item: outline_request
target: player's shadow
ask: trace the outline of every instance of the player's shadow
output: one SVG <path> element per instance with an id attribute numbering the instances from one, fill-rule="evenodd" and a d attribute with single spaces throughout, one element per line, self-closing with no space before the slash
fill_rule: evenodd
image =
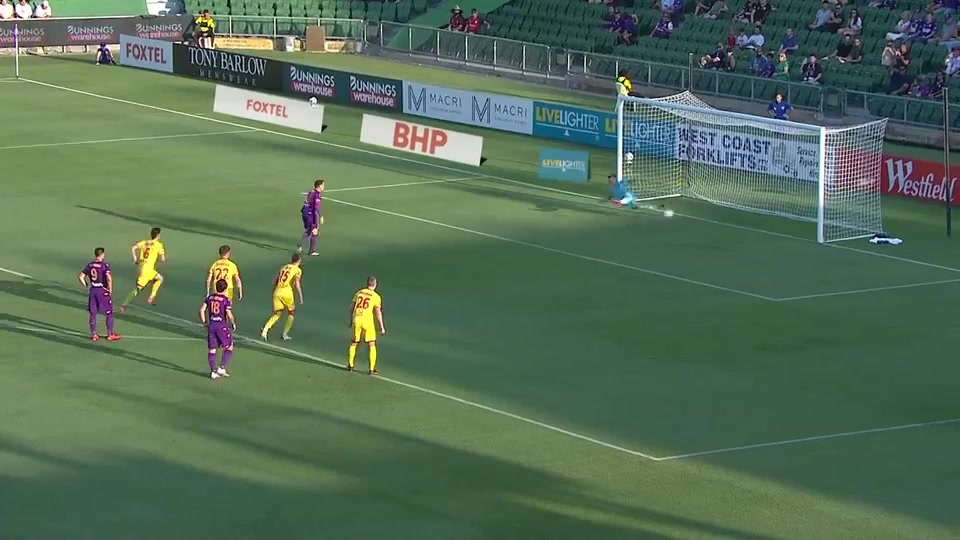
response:
<path id="1" fill-rule="evenodd" d="M 195 218 L 180 216 L 163 216 L 157 215 L 142 217 L 129 215 L 107 209 L 78 205 L 77 208 L 99 213 L 104 215 L 153 227 L 157 227 L 221 239 L 226 239 L 264 249 L 271 250 L 290 251 L 291 247 L 285 247 L 270 242 L 289 243 L 291 239 L 278 236 L 266 235 L 261 232 L 238 227 L 226 226 L 212 222 Z"/>
<path id="2" fill-rule="evenodd" d="M 26 281 L 0 281 L 0 292 L 30 300 L 81 310 L 86 314 L 87 306 L 87 293 L 79 288 L 72 289 L 57 283 L 34 280 Z M 182 326 L 165 321 L 161 318 L 147 318 L 128 312 L 122 315 L 117 313 L 118 324 L 131 323 L 185 337 L 199 338 L 198 333 Z"/>
<path id="3" fill-rule="evenodd" d="M 176 364 L 140 353 L 123 349 L 110 343 L 93 343 L 85 336 L 74 330 L 39 320 L 2 313 L 0 313 L 0 330 L 27 336 L 61 345 L 67 345 L 87 351 L 105 354 L 146 365 L 197 376 L 207 376 L 206 372 L 190 370 Z"/>

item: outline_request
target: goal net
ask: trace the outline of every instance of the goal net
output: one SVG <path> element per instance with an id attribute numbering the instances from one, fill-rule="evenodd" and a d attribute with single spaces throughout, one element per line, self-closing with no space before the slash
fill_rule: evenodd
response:
<path id="1" fill-rule="evenodd" d="M 829 128 L 724 111 L 713 108 L 689 92 L 656 99 L 620 96 L 617 106 L 618 138 L 618 179 L 628 182 L 639 201 L 684 196 L 731 208 L 816 223 L 818 242 L 830 242 L 870 236 L 883 232 L 881 220 L 881 162 L 886 119 L 850 127 Z"/>

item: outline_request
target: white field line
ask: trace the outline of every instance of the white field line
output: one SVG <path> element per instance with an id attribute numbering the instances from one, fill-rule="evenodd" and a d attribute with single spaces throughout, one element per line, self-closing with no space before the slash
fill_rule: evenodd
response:
<path id="1" fill-rule="evenodd" d="M 434 184 L 453 183 L 477 179 L 483 179 L 483 176 L 472 176 L 444 179 L 436 179 L 399 183 L 361 186 L 342 188 L 325 189 L 324 193 L 344 192 L 370 190 L 427 185 Z M 302 192 L 301 195 L 306 195 L 306 192 Z"/>
<path id="2" fill-rule="evenodd" d="M 612 450 L 657 462 L 659 458 L 610 443 L 529 418 L 479 403 L 396 379 L 380 375 L 374 378 L 381 381 L 440 398 L 508 418 Z M 332 362 L 323 358 L 273 344 L 262 340 L 234 334 L 235 339 L 272 350 L 289 354 L 334 367 L 344 367 L 343 363 Z M 134 305 L 132 307 L 182 325 L 188 328 L 203 327 L 199 323 Z M 1 268 L 0 271 L 5 272 L 27 279 L 33 279 L 30 275 Z M 184 340 L 189 340 L 192 338 L 178 338 Z"/>
<path id="3" fill-rule="evenodd" d="M 79 332 L 63 330 L 57 330 L 28 326 L 18 325 L 13 327 L 15 329 L 44 334 L 52 334 L 90 338 L 89 334 Z M 145 340 L 168 341 L 190 341 L 199 342 L 200 338 L 195 338 L 171 336 L 150 336 L 128 335 L 125 334 L 121 336 L 123 340 Z"/>
<path id="4" fill-rule="evenodd" d="M 949 419 L 900 425 L 830 434 L 762 443 L 681 454 L 657 458 L 655 461 L 667 461 L 684 459 L 765 448 L 790 445 L 824 440 L 845 438 L 864 435 L 923 428 L 951 424 L 960 423 L 960 418 Z"/>
<path id="5" fill-rule="evenodd" d="M 0 147 L 0 151 L 5 150 L 62 147 L 101 144 L 132 142 L 198 137 L 245 133 L 253 131 L 249 129 L 236 130 L 202 133 L 194 133 L 152 136 L 94 140 L 63 142 L 44 143 L 25 145 L 4 146 Z"/>
<path id="6" fill-rule="evenodd" d="M 85 91 L 44 82 L 27 79 L 19 79 L 33 84 L 85 96 L 171 114 L 278 136 L 356 152 L 463 174 L 470 174 L 471 171 L 435 163 L 426 162 L 404 157 L 306 137 L 205 116 Z M 791 235 L 684 214 L 677 213 L 675 216 L 711 224 L 760 234 L 812 243 L 816 243 L 815 239 Z M 885 253 L 860 249 L 834 243 L 825 244 L 825 246 L 906 263 L 960 273 L 960 269 L 896 256 Z M 602 202 L 603 198 L 502 177 L 479 173 L 477 177 L 495 180 L 539 190 Z M 658 208 L 647 209 L 660 213 Z"/>
<path id="7" fill-rule="evenodd" d="M 960 282 L 960 278 L 953 279 L 898 285 L 862 289 L 831 292 L 788 297 L 773 299 L 777 302 L 786 302 L 802 300 L 861 294 L 893 290 L 914 288 L 946 284 L 956 283 Z"/>
<path id="8" fill-rule="evenodd" d="M 533 243 L 457 226 L 415 216 L 390 211 L 378 208 L 326 197 L 326 201 L 400 218 L 483 237 L 569 257 L 642 273 L 698 286 L 768 301 L 775 301 L 774 298 L 736 289 L 695 280 L 675 275 L 580 254 Z"/>
<path id="9" fill-rule="evenodd" d="M 6 268 L 0 267 L 0 272 L 2 272 L 23 278 L 28 279 L 33 279 L 31 276 L 23 273 L 12 270 Z"/>

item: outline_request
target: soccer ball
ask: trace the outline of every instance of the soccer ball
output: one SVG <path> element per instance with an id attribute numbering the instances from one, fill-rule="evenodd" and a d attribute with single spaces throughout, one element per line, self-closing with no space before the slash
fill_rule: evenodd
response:
<path id="1" fill-rule="evenodd" d="M 310 97 L 309 99 L 309 103 L 311 107 L 315 107 L 317 105 L 318 101 L 316 97 Z"/>
<path id="2" fill-rule="evenodd" d="M 626 152 L 624 156 L 625 160 L 628 164 L 632 163 L 634 159 L 634 156 L 632 152 Z"/>

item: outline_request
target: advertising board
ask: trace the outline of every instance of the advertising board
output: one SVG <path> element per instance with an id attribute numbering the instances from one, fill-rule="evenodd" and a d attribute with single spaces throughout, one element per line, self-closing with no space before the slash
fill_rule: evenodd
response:
<path id="1" fill-rule="evenodd" d="M 192 18 L 188 15 L 163 16 L 84 18 L 0 20 L 0 48 L 14 46 L 14 26 L 18 26 L 20 46 L 25 48 L 34 47 L 46 47 L 98 45 L 102 42 L 113 45 L 119 43 L 122 35 L 173 42 L 180 41 L 192 22 Z"/>
<path id="2" fill-rule="evenodd" d="M 473 135 L 369 114 L 364 114 L 361 129 L 361 142 L 377 146 L 468 165 L 479 166 L 482 160 L 483 137 Z"/>
<path id="3" fill-rule="evenodd" d="M 532 100 L 465 90 L 445 88 L 404 81 L 403 86 L 404 91 L 403 112 L 410 115 L 480 127 L 529 135 L 533 134 L 533 104 Z"/>
<path id="4" fill-rule="evenodd" d="M 312 105 L 306 100 L 289 98 L 222 85 L 216 85 L 213 112 L 255 121 L 259 121 L 315 133 L 323 133 L 324 106 L 320 105 Z"/>

